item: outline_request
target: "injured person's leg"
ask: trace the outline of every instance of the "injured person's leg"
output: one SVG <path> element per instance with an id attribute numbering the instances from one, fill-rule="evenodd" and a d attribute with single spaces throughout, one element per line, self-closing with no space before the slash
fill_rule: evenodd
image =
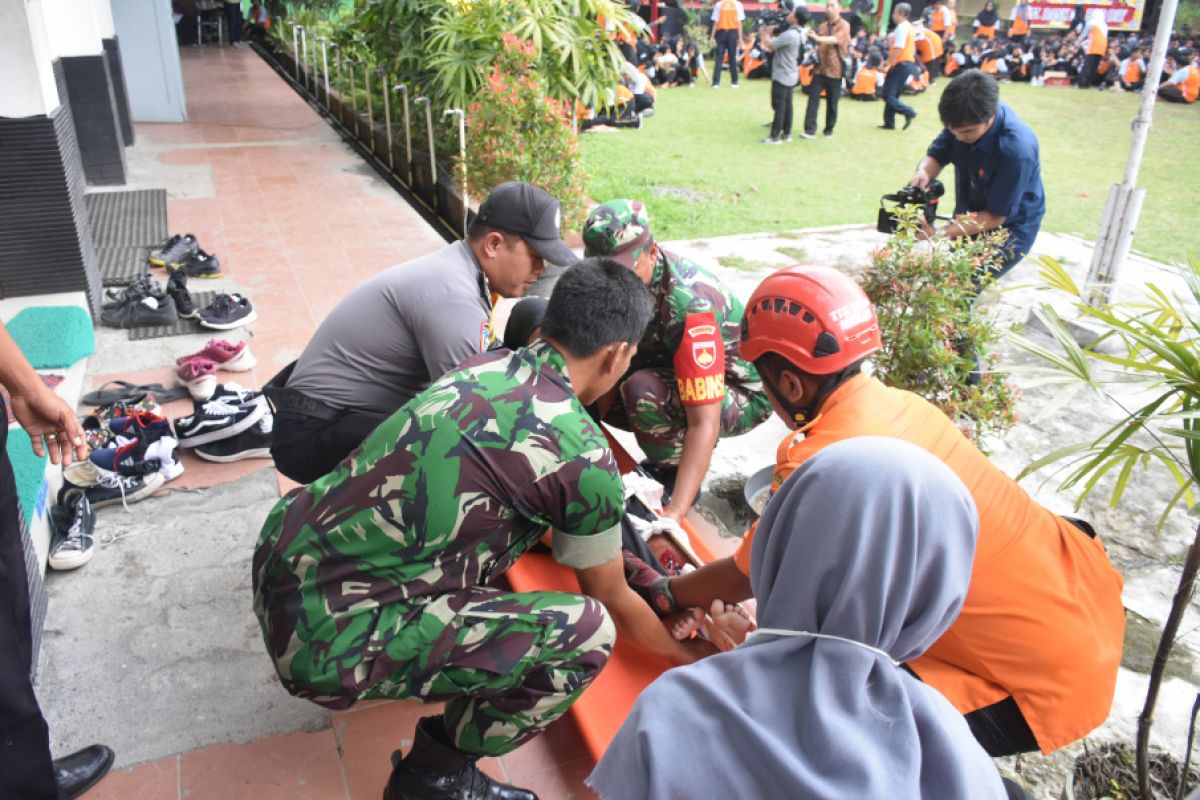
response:
<path id="1" fill-rule="evenodd" d="M 719 599 L 714 600 L 707 617 L 701 625 L 701 633 L 722 652 L 732 649 L 743 642 L 755 625 L 748 611 L 738 603 L 727 603 Z"/>
<path id="2" fill-rule="evenodd" d="M 679 609 L 670 591 L 669 578 L 627 551 L 622 551 L 628 585 L 655 610 L 676 640 L 683 641 L 697 634 L 709 640 L 722 651 L 729 650 L 741 643 L 755 626 L 752 615 L 740 604 L 715 600 L 706 615 L 702 608 Z"/>

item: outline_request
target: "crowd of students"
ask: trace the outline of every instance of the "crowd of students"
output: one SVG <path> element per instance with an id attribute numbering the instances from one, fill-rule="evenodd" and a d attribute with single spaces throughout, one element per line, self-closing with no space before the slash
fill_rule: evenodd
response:
<path id="1" fill-rule="evenodd" d="M 999 79 L 1045 86 L 1048 77 L 1083 88 L 1140 91 L 1145 83 L 1153 40 L 1149 34 L 1110 32 L 1100 9 L 1085 13 L 1082 5 L 1069 29 L 1034 33 L 1026 4 L 1016 4 L 1005 20 L 992 0 L 971 21 L 969 38 L 962 39 L 954 0 L 938 0 L 929 5 L 921 19 L 911 20 L 915 31 L 916 67 L 905 82 L 904 94 L 921 93 L 943 75 L 949 77 L 962 70 L 976 68 Z M 614 33 L 634 70 L 629 71 L 614 95 L 620 110 L 617 114 L 594 113 L 584 125 L 638 126 L 660 87 L 694 86 L 710 75 L 701 43 L 690 38 L 685 27 L 686 15 L 679 0 L 666 0 L 657 27 L 658 44 L 632 31 Z M 852 43 L 843 74 L 843 95 L 862 102 L 882 99 L 890 59 L 888 36 L 870 32 L 854 17 Z M 1177 34 L 1171 38 L 1160 82 L 1160 99 L 1193 104 L 1200 96 L 1200 37 Z M 748 78 L 771 78 L 771 56 L 757 26 L 743 33 L 737 52 L 728 56 L 737 66 L 730 71 Z M 799 65 L 799 85 L 805 90 L 811 85 L 817 60 L 816 47 L 808 47 Z"/>

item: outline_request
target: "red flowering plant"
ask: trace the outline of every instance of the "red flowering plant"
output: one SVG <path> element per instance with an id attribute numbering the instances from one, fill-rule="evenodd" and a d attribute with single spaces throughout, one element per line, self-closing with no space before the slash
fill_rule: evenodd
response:
<path id="1" fill-rule="evenodd" d="M 897 208 L 898 229 L 886 246 L 873 253 L 871 263 L 858 279 L 875 306 L 884 345 L 873 361 L 875 376 L 890 386 L 914 392 L 940 408 L 978 445 L 986 435 L 1003 433 L 1017 421 L 1015 406 L 1019 391 L 999 368 L 996 345 L 1003 332 L 986 310 L 986 299 L 978 301 L 977 277 L 980 268 L 994 260 L 1006 233 L 1000 231 L 975 238 L 939 239 L 927 244 L 917 240 L 919 209 L 914 206 Z"/>
<path id="2" fill-rule="evenodd" d="M 495 61 L 482 86 L 466 108 L 468 130 L 467 169 L 472 195 L 482 196 L 503 181 L 520 180 L 540 186 L 563 203 L 563 229 L 572 229 L 582 223 L 585 213 L 584 175 L 580 164 L 577 135 L 572 128 L 569 105 L 549 96 L 537 69 L 537 53 L 533 43 L 521 40 L 510 33 L 503 33 L 503 52 Z"/>

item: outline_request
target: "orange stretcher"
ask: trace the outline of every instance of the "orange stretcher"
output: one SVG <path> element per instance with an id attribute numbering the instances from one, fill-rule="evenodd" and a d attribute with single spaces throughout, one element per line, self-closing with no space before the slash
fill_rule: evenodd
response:
<path id="1" fill-rule="evenodd" d="M 593 683 L 572 706 L 571 710 L 587 747 L 597 761 L 601 757 L 620 726 L 624 721 L 641 691 L 670 666 L 667 662 L 656 659 L 618 640 L 608 664 Z M 559 591 L 579 593 L 580 589 L 573 571 L 556 563 L 550 555 L 542 553 L 526 553 L 505 573 L 514 591 Z M 704 539 L 684 520 L 681 525 L 687 535 L 694 552 L 704 563 L 715 561 L 715 556 Z M 620 444 L 609 435 L 609 440 L 622 473 L 630 471 L 637 465 Z"/>

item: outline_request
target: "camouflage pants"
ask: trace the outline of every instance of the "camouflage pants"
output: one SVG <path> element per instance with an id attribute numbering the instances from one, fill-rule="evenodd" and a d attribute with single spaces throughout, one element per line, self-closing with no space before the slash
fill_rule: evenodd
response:
<path id="1" fill-rule="evenodd" d="M 548 592 L 513 593 L 486 587 L 473 587 L 458 592 L 375 609 L 376 620 L 367 645 L 357 654 L 310 645 L 303 650 L 320 654 L 343 671 L 342 684 L 356 683 L 353 699 L 417 699 L 428 702 L 446 701 L 444 721 L 456 746 L 469 753 L 498 756 L 518 748 L 562 715 L 599 673 L 609 659 L 616 631 L 603 605 L 587 596 Z M 284 682 L 293 693 L 342 708 L 350 703 L 314 696 L 293 680 Z M 296 669 L 287 670 L 294 679 Z"/>
<path id="2" fill-rule="evenodd" d="M 631 374 L 620 384 L 619 393 L 627 422 L 650 463 L 664 465 L 678 465 L 682 453 L 687 424 L 686 410 L 680 401 L 674 371 L 665 369 L 642 369 Z M 743 434 L 765 421 L 771 414 L 770 403 L 764 392 L 741 386 L 727 386 L 721 408 L 720 437 Z M 622 428 L 621 422 L 614 419 L 612 423 Z"/>

